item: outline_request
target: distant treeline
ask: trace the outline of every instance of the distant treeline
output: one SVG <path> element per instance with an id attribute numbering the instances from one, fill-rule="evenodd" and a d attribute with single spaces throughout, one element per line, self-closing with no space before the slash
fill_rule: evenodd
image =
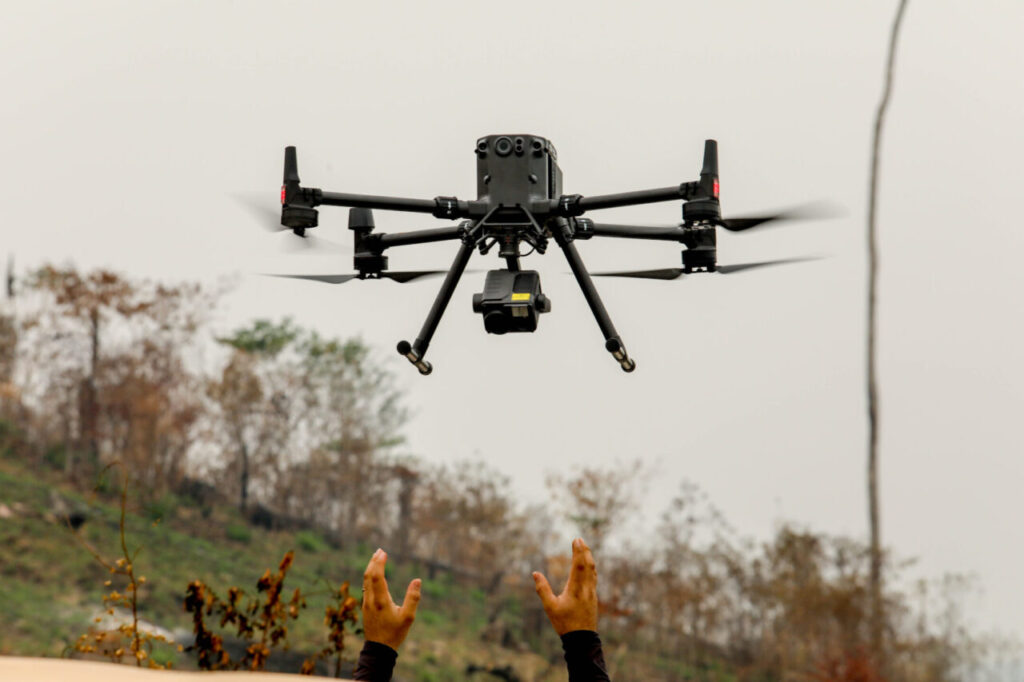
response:
<path id="1" fill-rule="evenodd" d="M 602 600 L 601 631 L 614 680 L 883 680 L 930 681 L 966 679 L 984 652 L 983 643 L 966 630 L 959 607 L 967 582 L 952 576 L 899 591 L 896 561 L 887 560 L 886 651 L 869 651 L 869 554 L 864 542 L 783 525 L 770 542 L 758 543 L 739 537 L 697 487 L 684 481 L 648 538 L 626 541 L 619 536 L 637 509 L 645 469 L 638 463 L 548 473 L 550 501 L 543 505 L 525 505 L 501 473 L 478 461 L 440 467 L 402 454 L 402 429 L 408 415 L 388 365 L 358 338 L 332 339 L 285 321 L 259 320 L 216 339 L 207 323 L 219 295 L 195 284 L 163 285 L 106 272 L 44 267 L 26 277 L 0 317 L 0 410 L 6 447 L 33 465 L 57 470 L 83 489 L 91 489 L 101 471 L 114 461 L 121 463 L 134 495 L 146 500 L 171 494 L 202 510 L 235 504 L 252 523 L 274 528 L 315 528 L 338 545 L 386 546 L 395 560 L 415 560 L 432 574 L 443 573 L 487 595 L 488 623 L 462 624 L 482 636 L 514 648 L 539 642 L 546 630 L 543 614 L 534 603 L 530 570 L 544 569 L 554 582 L 566 576 L 568 539 L 558 533 L 568 523 L 590 542 L 597 556 Z"/>

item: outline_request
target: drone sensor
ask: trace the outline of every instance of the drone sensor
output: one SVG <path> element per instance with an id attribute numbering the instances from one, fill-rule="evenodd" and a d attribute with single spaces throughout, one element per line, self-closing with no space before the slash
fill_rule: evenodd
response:
<path id="1" fill-rule="evenodd" d="M 483 313 L 485 331 L 494 334 L 504 334 L 510 332 L 532 332 L 536 330 L 540 313 L 551 312 L 551 302 L 541 291 L 539 273 L 535 271 L 525 271 L 493 270 L 488 272 L 483 293 L 475 294 L 473 298 L 473 312 Z"/>

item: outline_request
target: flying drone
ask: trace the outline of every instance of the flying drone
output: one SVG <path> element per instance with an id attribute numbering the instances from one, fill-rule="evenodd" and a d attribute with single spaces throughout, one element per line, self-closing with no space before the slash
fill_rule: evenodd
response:
<path id="1" fill-rule="evenodd" d="M 396 349 L 424 375 L 430 374 L 433 366 L 423 358 L 453 293 L 475 250 L 487 254 L 496 248 L 506 267 L 487 272 L 483 293 L 473 295 L 473 311 L 481 314 L 487 333 L 535 332 L 540 315 L 551 311 L 551 301 L 543 294 L 538 271 L 521 269 L 520 258 L 534 252 L 544 255 L 552 239 L 562 250 L 605 339 L 605 347 L 626 373 L 636 368 L 614 326 L 592 280 L 592 276 L 670 279 L 695 272 L 732 272 L 801 259 L 726 265 L 717 264 L 716 228 L 739 232 L 779 219 L 801 217 L 795 212 L 725 220 L 720 212 L 717 141 L 705 140 L 703 163 L 698 180 L 662 188 L 592 196 L 562 193 L 562 175 L 553 143 L 542 137 L 524 134 L 499 134 L 479 138 L 476 143 L 477 200 L 440 196 L 429 200 L 331 192 L 300 185 L 295 147 L 286 147 L 281 202 L 281 225 L 301 237 L 318 225 L 317 205 L 350 207 L 348 225 L 354 236 L 354 273 L 325 275 L 277 275 L 336 284 L 356 280 L 389 279 L 402 283 L 431 275 L 446 274 L 440 289 L 415 342 L 400 341 Z M 682 268 L 588 273 L 574 242 L 595 237 L 613 237 L 674 242 L 682 245 Z M 598 223 L 582 216 L 590 211 L 682 199 L 682 224 L 661 227 Z M 461 243 L 450 270 L 388 271 L 387 248 L 450 240 Z M 444 220 L 460 220 L 456 225 L 399 233 L 376 233 L 372 209 L 425 213 Z M 525 254 L 520 251 L 524 243 L 532 249 Z"/>

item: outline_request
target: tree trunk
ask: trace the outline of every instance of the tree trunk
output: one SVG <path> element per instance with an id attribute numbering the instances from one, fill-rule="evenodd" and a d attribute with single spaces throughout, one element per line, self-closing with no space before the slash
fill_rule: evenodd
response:
<path id="1" fill-rule="evenodd" d="M 239 449 L 241 467 L 240 478 L 240 491 L 239 510 L 244 515 L 247 509 L 249 478 L 250 478 L 249 467 L 249 453 L 244 440 L 240 440 L 240 451 Z"/>
<path id="2" fill-rule="evenodd" d="M 90 363 L 88 375 L 82 383 L 79 410 L 81 434 L 78 447 L 83 451 L 85 468 L 77 472 L 73 458 L 79 458 L 79 453 L 66 452 L 66 470 L 69 476 L 82 475 L 89 476 L 93 472 L 85 471 L 88 467 L 96 468 L 99 462 L 98 425 L 98 378 L 100 331 L 100 315 L 98 307 L 93 307 L 89 312 L 90 336 Z"/>
<path id="3" fill-rule="evenodd" d="M 900 0 L 890 37 L 883 94 L 877 110 L 874 129 L 870 180 L 868 222 L 868 320 L 867 343 L 867 392 L 869 433 L 867 471 L 870 541 L 871 637 L 872 652 L 879 666 L 884 668 L 884 636 L 885 620 L 882 581 L 882 560 L 877 466 L 878 462 L 878 394 L 876 364 L 877 296 L 878 253 L 876 224 L 880 141 L 885 114 L 891 94 L 897 39 L 907 0 Z"/>

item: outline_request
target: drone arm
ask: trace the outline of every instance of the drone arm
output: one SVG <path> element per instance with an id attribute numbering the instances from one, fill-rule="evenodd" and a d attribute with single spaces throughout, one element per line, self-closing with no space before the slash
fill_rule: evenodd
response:
<path id="1" fill-rule="evenodd" d="M 313 188 L 302 188 L 302 198 L 311 205 L 327 205 L 423 213 L 431 214 L 438 218 L 453 219 L 468 217 L 470 213 L 470 203 L 453 197 L 436 197 L 431 200 L 331 192 L 327 192 Z"/>
<path id="2" fill-rule="evenodd" d="M 680 227 L 660 227 L 640 226 L 597 223 L 584 218 L 579 218 L 576 236 L 586 239 L 593 236 L 682 242 L 684 238 L 684 229 Z"/>
<path id="3" fill-rule="evenodd" d="M 382 250 L 390 247 L 419 244 L 457 239 L 461 238 L 464 231 L 462 226 L 453 226 L 432 229 L 428 229 L 397 233 L 384 233 L 379 235 L 378 244 Z"/>
<path id="4" fill-rule="evenodd" d="M 587 211 L 677 200 L 686 200 L 696 196 L 700 189 L 700 184 L 696 182 L 687 182 L 676 186 L 654 189 L 594 196 L 564 195 L 554 202 L 553 213 L 565 217 L 579 216 Z"/>
<path id="5" fill-rule="evenodd" d="M 424 200 L 382 196 L 327 192 L 312 190 L 315 203 L 325 205 L 415 212 L 430 213 L 435 209 L 435 202 L 428 200 Z"/>

